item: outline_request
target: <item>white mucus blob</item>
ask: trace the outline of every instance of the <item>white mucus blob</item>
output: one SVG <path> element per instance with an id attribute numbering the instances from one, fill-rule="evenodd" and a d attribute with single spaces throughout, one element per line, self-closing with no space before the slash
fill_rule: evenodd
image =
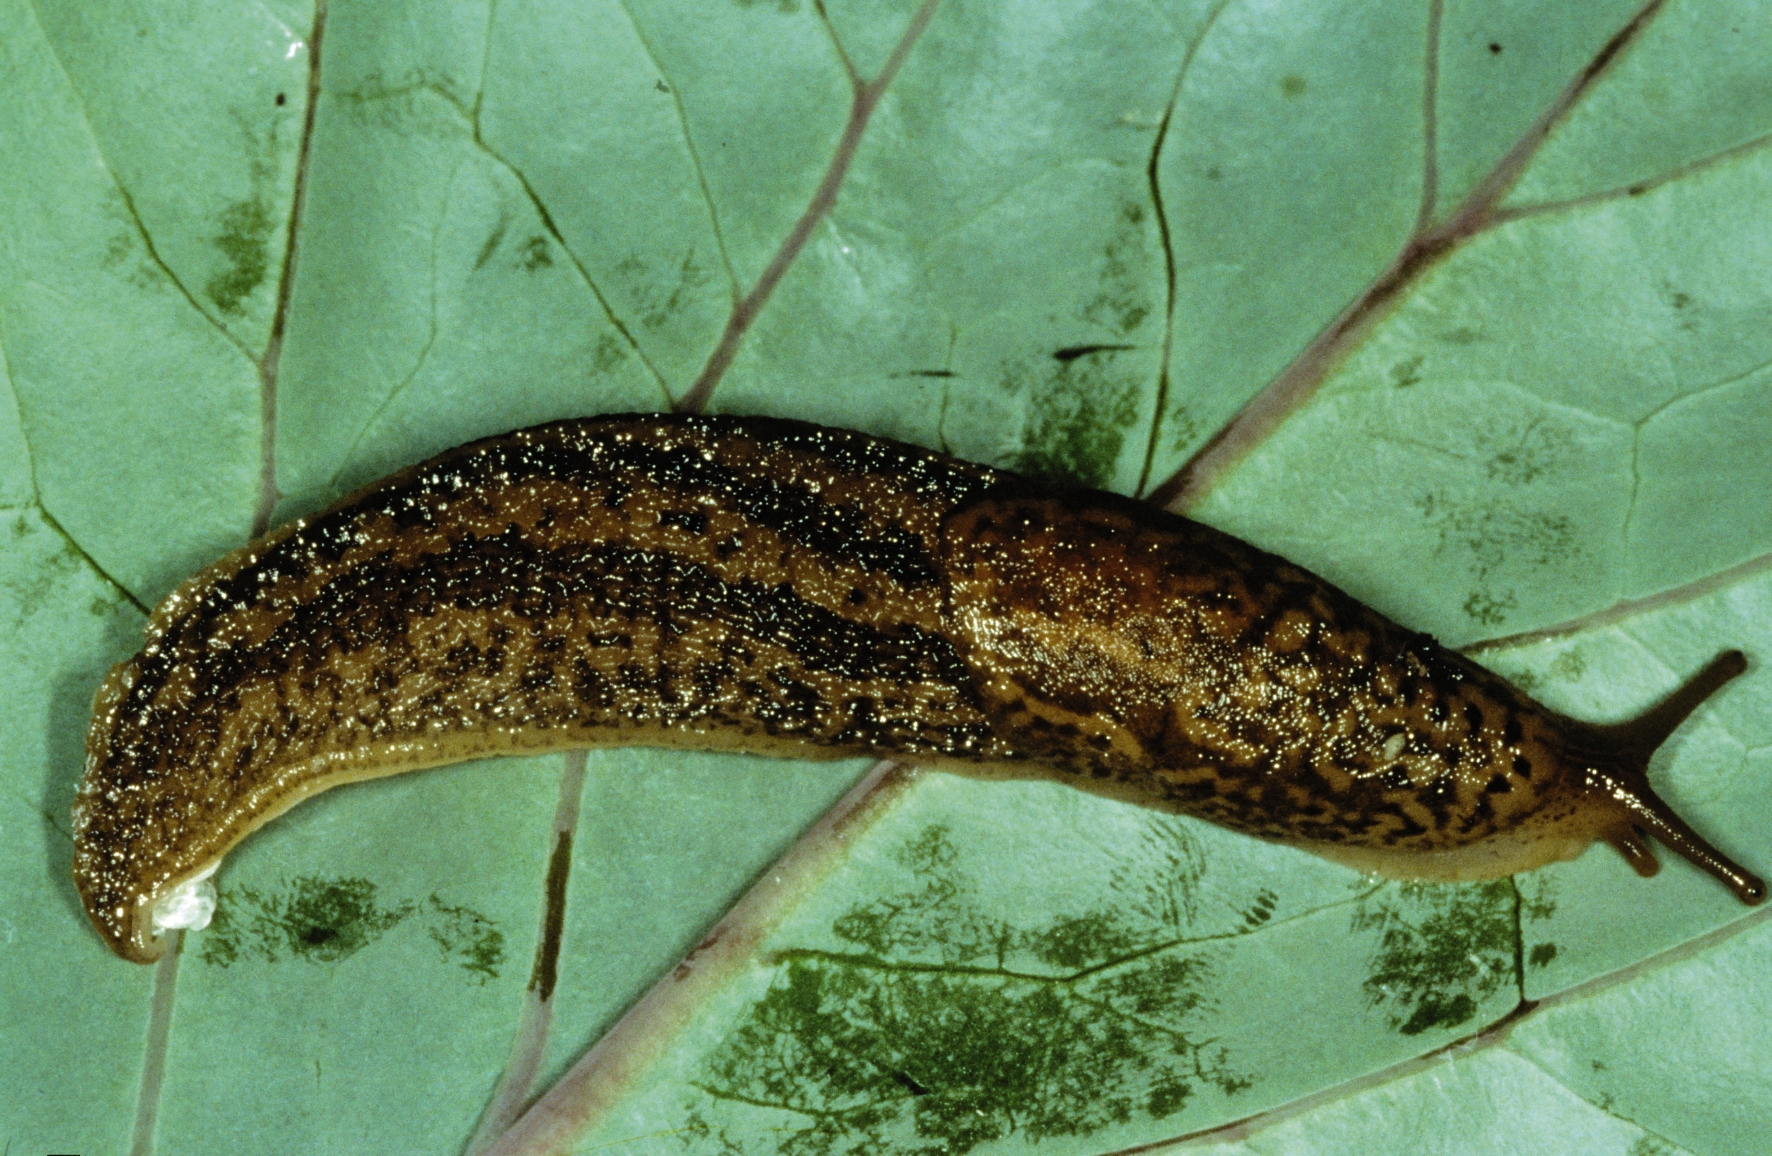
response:
<path id="1" fill-rule="evenodd" d="M 217 894 L 211 879 L 219 864 L 213 864 L 200 874 L 179 884 L 156 902 L 151 909 L 152 928 L 155 934 L 177 929 L 200 930 L 208 926 L 216 908 Z"/>

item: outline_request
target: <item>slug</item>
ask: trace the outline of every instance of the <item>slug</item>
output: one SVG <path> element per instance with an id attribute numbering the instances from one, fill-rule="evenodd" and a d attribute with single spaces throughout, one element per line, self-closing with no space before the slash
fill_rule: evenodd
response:
<path id="1" fill-rule="evenodd" d="M 1551 713 L 1477 665 L 1386 619 L 1307 571 L 1210 528 L 1107 493 L 1065 490 L 884 439 L 789 420 L 627 415 L 558 422 L 472 443 L 406 470 L 262 537 L 183 583 L 151 615 L 142 652 L 113 668 L 97 694 L 74 816 L 76 885 L 96 930 L 119 956 L 148 963 L 164 952 L 167 928 L 202 924 L 201 882 L 244 836 L 306 798 L 340 784 L 499 753 L 642 744 L 811 757 L 880 755 L 989 776 L 1036 776 L 1194 816 L 1386 876 L 1433 880 L 1492 878 L 1576 855 L 1596 838 L 1612 843 L 1642 875 L 1656 871 L 1651 835 L 1757 904 L 1765 885 L 1693 833 L 1648 786 L 1648 756 L 1687 714 L 1746 664 L 1732 651 L 1636 723 L 1604 728 Z"/>

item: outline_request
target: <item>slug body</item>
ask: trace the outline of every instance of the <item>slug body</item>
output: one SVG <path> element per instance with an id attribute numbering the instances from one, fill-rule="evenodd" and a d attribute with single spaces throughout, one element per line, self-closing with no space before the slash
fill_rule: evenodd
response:
<path id="1" fill-rule="evenodd" d="M 498 753 L 630 744 L 740 750 L 801 757 L 879 754 L 984 774 L 1055 777 L 1085 789 L 1190 814 L 1391 876 L 1436 879 L 1491 878 L 1576 854 L 1597 837 L 1612 842 L 1645 874 L 1656 864 L 1642 836 L 1653 834 L 1757 903 L 1764 885 L 1696 837 L 1651 791 L 1642 768 L 1668 730 L 1743 664 L 1728 654 L 1673 700 L 1628 727 L 1594 728 L 1544 710 L 1481 668 L 1376 614 L 1308 572 L 1211 529 L 1110 494 L 1054 491 L 1010 474 L 862 434 L 781 420 L 634 415 L 554 423 L 459 447 L 269 534 L 185 582 L 152 615 L 143 652 L 114 668 L 98 693 L 74 815 L 76 884 L 95 927 L 120 956 L 150 962 L 165 948 L 154 914 L 251 831 L 305 798 L 339 784 Z"/>

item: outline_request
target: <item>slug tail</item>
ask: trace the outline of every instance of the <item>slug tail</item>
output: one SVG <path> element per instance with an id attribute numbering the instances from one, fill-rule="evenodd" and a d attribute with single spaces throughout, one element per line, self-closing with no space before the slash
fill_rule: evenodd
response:
<path id="1" fill-rule="evenodd" d="M 1650 786 L 1646 771 L 1651 754 L 1704 702 L 1747 667 L 1745 657 L 1739 650 L 1721 654 L 1665 700 L 1636 719 L 1612 726 L 1592 728 L 1598 745 L 1609 753 L 1588 770 L 1590 789 L 1609 797 L 1626 812 L 1622 825 L 1605 836 L 1640 876 L 1653 875 L 1659 866 L 1644 836 L 1650 836 L 1722 882 L 1745 904 L 1758 904 L 1766 898 L 1766 884 L 1760 877 L 1740 866 L 1692 829 Z"/>

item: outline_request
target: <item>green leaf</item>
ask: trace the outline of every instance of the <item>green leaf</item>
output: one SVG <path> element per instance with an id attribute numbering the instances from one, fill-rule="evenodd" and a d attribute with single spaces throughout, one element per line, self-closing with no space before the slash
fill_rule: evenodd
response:
<path id="1" fill-rule="evenodd" d="M 1680 813 L 1754 868 L 1772 868 L 1772 329 L 1772 15 L 1754 0 L 1025 4 L 1016 0 L 364 3 L 165 6 L 0 0 L 0 446 L 0 1136 L 13 1151 L 181 1152 L 460 1151 L 510 1131 L 500 1151 L 1103 1153 L 1189 1136 L 1209 1151 L 1704 1154 L 1772 1147 L 1763 1083 L 1766 924 L 1681 860 L 1643 881 L 1607 848 L 1509 881 L 1430 887 L 1376 882 L 1296 851 L 1049 785 L 650 750 L 487 762 L 335 791 L 256 833 L 223 867 L 217 921 L 157 971 L 114 960 L 88 927 L 70 882 L 69 818 L 92 691 L 174 584 L 254 532 L 463 440 L 568 415 L 665 408 L 703 382 L 711 410 L 809 417 L 1043 475 L 1160 499 L 1310 567 L 1397 619 L 1463 647 L 1555 709 L 1598 721 L 1632 717 L 1730 646 L 1751 668 L 1666 744 L 1651 775 Z"/>

